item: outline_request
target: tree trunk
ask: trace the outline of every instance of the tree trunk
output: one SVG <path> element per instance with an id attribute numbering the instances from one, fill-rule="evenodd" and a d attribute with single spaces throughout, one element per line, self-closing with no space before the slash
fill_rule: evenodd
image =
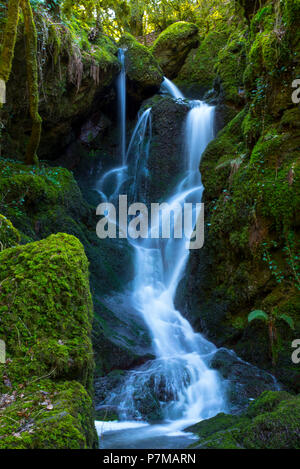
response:
<path id="1" fill-rule="evenodd" d="M 20 0 L 9 0 L 8 7 L 7 23 L 5 28 L 3 44 L 2 51 L 0 59 L 0 80 L 2 80 L 4 89 L 3 94 L 5 97 L 5 86 L 9 78 L 11 71 L 14 54 L 17 33 L 17 29 L 19 17 L 19 8 Z M 0 102 L 0 108 L 4 104 Z"/>
<path id="2" fill-rule="evenodd" d="M 38 78 L 37 51 L 37 33 L 29 0 L 21 0 L 21 5 L 24 17 L 25 31 L 26 55 L 26 62 L 29 98 L 30 113 L 32 120 L 32 132 L 27 147 L 25 160 L 27 164 L 33 164 L 38 162 L 37 155 L 37 151 L 40 142 L 42 121 L 38 111 L 39 101 Z"/>

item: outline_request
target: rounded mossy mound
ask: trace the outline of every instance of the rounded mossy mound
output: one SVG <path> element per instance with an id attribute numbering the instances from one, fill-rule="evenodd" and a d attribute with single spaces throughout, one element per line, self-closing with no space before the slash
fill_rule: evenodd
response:
<path id="1" fill-rule="evenodd" d="M 171 25 L 161 33 L 153 44 L 152 51 L 162 68 L 165 75 L 169 78 L 174 78 L 178 73 L 191 49 L 197 46 L 198 42 L 198 27 L 194 24 L 181 21 Z"/>
<path id="2" fill-rule="evenodd" d="M 118 45 L 125 50 L 125 63 L 127 78 L 127 90 L 130 96 L 136 101 L 140 102 L 144 99 L 149 97 L 158 91 L 163 79 L 163 74 L 156 60 L 148 48 L 139 43 L 131 34 L 125 33 L 121 38 Z"/>
<path id="3" fill-rule="evenodd" d="M 1 402 L 0 411 L 1 426 L 0 431 L 0 448 L 86 448 L 97 447 L 97 437 L 93 422 L 92 383 L 94 364 L 91 340 L 93 309 L 89 285 L 88 262 L 82 245 L 75 237 L 60 233 L 38 242 L 7 249 L 0 254 L 0 338 L 6 342 L 6 363 L 0 367 L 0 393 L 6 396 L 5 403 Z"/>
<path id="4" fill-rule="evenodd" d="M 228 37 L 228 33 L 223 31 L 212 31 L 205 36 L 198 48 L 193 48 L 189 53 L 181 69 L 180 70 L 176 79 L 176 84 L 187 89 L 192 89 L 203 95 L 205 92 L 212 88 L 216 75 L 215 66 L 218 61 L 218 52 L 225 46 Z"/>
<path id="5" fill-rule="evenodd" d="M 11 222 L 4 216 L 0 214 L 0 251 L 16 245 L 19 244 L 20 240 L 20 236 L 19 232 L 15 229 Z"/>
<path id="6" fill-rule="evenodd" d="M 58 234 L 41 241 L 8 249 L 0 253 L 0 281 L 1 285 L 0 298 L 0 338 L 5 340 L 8 361 L 3 371 L 12 385 L 22 384 L 29 379 L 38 379 L 49 372 L 53 378 L 68 379 L 77 379 L 90 389 L 93 370 L 92 344 L 90 339 L 93 310 L 89 286 L 88 263 L 82 244 L 74 237 L 64 234 Z"/>

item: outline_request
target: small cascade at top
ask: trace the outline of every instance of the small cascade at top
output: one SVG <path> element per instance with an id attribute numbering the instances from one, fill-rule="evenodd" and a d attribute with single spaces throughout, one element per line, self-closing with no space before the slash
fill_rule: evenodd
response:
<path id="1" fill-rule="evenodd" d="M 175 99 L 185 99 L 184 95 L 181 92 L 177 86 L 171 81 L 165 77 L 161 86 L 161 92 L 164 93 L 169 94 Z"/>
<path id="2" fill-rule="evenodd" d="M 119 126 L 119 155 L 120 166 L 111 169 L 104 174 L 97 183 L 95 189 L 103 199 L 105 201 L 113 201 L 116 195 L 118 195 L 126 179 L 127 166 L 126 163 L 126 80 L 125 57 L 125 49 L 120 48 L 118 52 L 118 58 L 120 63 L 121 69 L 120 73 L 117 79 L 118 116 Z"/>

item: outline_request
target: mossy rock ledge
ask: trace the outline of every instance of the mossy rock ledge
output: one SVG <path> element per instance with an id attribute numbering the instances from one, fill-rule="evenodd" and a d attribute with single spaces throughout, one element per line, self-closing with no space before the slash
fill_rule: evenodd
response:
<path id="1" fill-rule="evenodd" d="M 194 432 L 200 439 L 190 447 L 192 448 L 207 449 L 300 449 L 300 430 L 299 426 L 300 410 L 300 396 L 294 396 L 282 391 L 271 392 L 266 390 L 257 400 L 253 401 L 245 412 L 241 415 L 228 415 L 221 413 L 214 417 L 186 429 L 188 431 Z"/>
<path id="2" fill-rule="evenodd" d="M 81 244 L 76 237 L 60 233 L 38 242 L 7 249 L 0 253 L 0 338 L 6 342 L 6 362 L 0 366 L 0 448 L 33 449 L 67 449 L 96 448 L 98 443 L 93 420 L 92 383 L 94 366 L 91 337 L 93 310 L 89 287 L 88 262 Z"/>

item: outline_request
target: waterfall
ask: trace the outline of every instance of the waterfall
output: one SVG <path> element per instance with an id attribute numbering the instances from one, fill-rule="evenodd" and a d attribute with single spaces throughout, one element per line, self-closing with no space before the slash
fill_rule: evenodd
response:
<path id="1" fill-rule="evenodd" d="M 126 82 L 125 59 L 125 52 L 123 49 L 119 49 L 118 53 L 118 57 L 121 67 L 121 71 L 118 78 L 117 82 L 118 96 L 119 118 L 120 142 L 120 146 L 121 162 L 123 166 L 125 164 L 126 154 Z"/>
<path id="2" fill-rule="evenodd" d="M 203 338 L 201 334 L 195 333 L 189 323 L 174 306 L 174 299 L 179 282 L 182 277 L 189 255 L 185 238 L 177 239 L 138 239 L 133 244 L 135 251 L 135 278 L 128 301 L 134 305 L 148 327 L 151 336 L 156 358 L 129 372 L 125 383 L 113 391 L 103 404 L 118 407 L 120 420 L 143 421 L 142 404 L 147 396 L 157 403 L 157 418 L 165 422 L 163 428 L 179 430 L 190 424 L 209 418 L 226 409 L 222 389 L 222 383 L 217 372 L 209 368 L 208 362 L 216 350 L 215 346 Z M 214 108 L 201 101 L 191 101 L 185 127 L 184 159 L 186 169 L 173 193 L 166 202 L 170 205 L 189 203 L 195 204 L 201 202 L 203 190 L 199 168 L 201 156 L 207 145 L 213 139 Z M 139 118 L 127 151 L 126 162 L 137 176 L 139 167 L 146 164 L 145 147 L 149 149 L 149 136 L 145 139 L 147 126 L 151 121 L 151 110 L 147 109 Z M 174 98 L 183 97 L 173 84 L 165 79 L 164 86 Z M 134 184 L 136 194 L 139 182 L 136 177 Z M 157 219 L 155 228 L 160 228 L 161 219 Z M 128 422 L 130 428 L 133 422 Z"/>
<path id="3" fill-rule="evenodd" d="M 119 194 L 124 182 L 125 182 L 127 169 L 126 159 L 126 81 L 125 58 L 125 50 L 120 48 L 118 52 L 118 58 L 121 66 L 121 70 L 117 80 L 118 113 L 120 141 L 119 146 L 121 166 L 108 170 L 97 182 L 95 189 L 104 201 L 114 201 L 115 197 Z"/>
<path id="4" fill-rule="evenodd" d="M 170 94 L 174 99 L 185 99 L 184 96 L 175 84 L 165 77 L 161 86 L 161 92 L 164 93 Z"/>
<path id="5" fill-rule="evenodd" d="M 196 334 L 189 323 L 174 306 L 174 299 L 178 285 L 187 262 L 189 253 L 185 245 L 185 239 L 172 238 L 168 240 L 157 240 L 156 246 L 149 246 L 149 240 L 143 240 L 135 244 L 136 256 L 136 275 L 132 294 L 134 303 L 145 321 L 151 333 L 156 359 L 131 374 L 130 390 L 142 385 L 154 375 L 161 388 L 162 379 L 169 399 L 163 403 L 163 417 L 167 420 L 185 425 L 189 423 L 213 416 L 224 408 L 221 386 L 217 373 L 209 368 L 206 363 L 206 358 L 214 352 L 215 347 L 204 339 L 200 334 Z M 203 150 L 213 137 L 213 108 L 202 102 L 193 102 L 187 118 L 185 133 L 186 145 L 185 144 L 186 172 L 172 195 L 167 201 L 169 205 L 201 202 L 203 188 L 198 168 Z"/>

